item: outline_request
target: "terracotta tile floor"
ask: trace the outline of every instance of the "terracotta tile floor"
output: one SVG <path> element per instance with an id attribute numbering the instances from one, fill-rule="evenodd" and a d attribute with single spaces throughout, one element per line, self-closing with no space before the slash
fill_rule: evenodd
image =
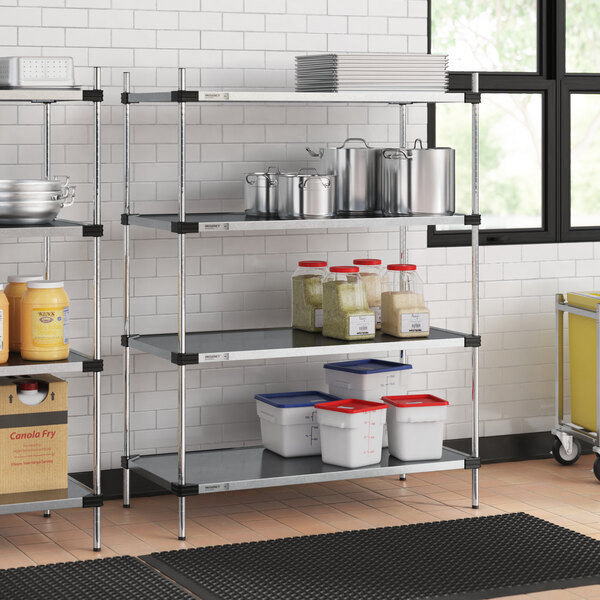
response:
<path id="1" fill-rule="evenodd" d="M 483 466 L 480 475 L 480 510 L 471 509 L 471 471 L 458 471 L 413 475 L 403 482 L 393 477 L 303 485 L 197 496 L 188 499 L 187 541 L 177 541 L 177 499 L 170 496 L 132 499 L 132 509 L 123 509 L 119 501 L 108 501 L 102 511 L 102 552 L 91 552 L 91 510 L 75 509 L 55 511 L 50 519 L 44 519 L 40 513 L 0 516 L 0 568 L 105 557 L 121 554 L 144 554 L 156 551 L 366 528 L 523 511 L 600 540 L 600 486 L 591 471 L 594 456 L 584 456 L 573 466 L 561 467 L 553 459 Z M 564 600 L 585 598 L 600 600 L 600 585 L 511 597 Z"/>

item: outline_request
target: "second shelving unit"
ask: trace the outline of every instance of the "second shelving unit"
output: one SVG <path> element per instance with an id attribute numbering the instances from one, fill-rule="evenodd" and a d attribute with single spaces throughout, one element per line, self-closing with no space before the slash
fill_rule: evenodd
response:
<path id="1" fill-rule="evenodd" d="M 125 73 L 123 95 L 125 130 L 124 170 L 125 174 L 123 226 L 125 286 L 124 327 L 122 342 L 124 349 L 124 453 L 122 460 L 124 484 L 124 506 L 130 507 L 130 474 L 133 470 L 179 497 L 179 539 L 186 539 L 185 497 L 193 495 L 223 491 L 378 476 L 458 469 L 472 469 L 472 506 L 478 508 L 479 438 L 478 412 L 479 306 L 479 257 L 478 132 L 480 99 L 477 74 L 473 76 L 473 94 L 430 94 L 426 92 L 364 93 L 227 92 L 186 89 L 184 68 L 179 70 L 179 90 L 165 92 L 131 93 L 129 73 Z M 209 103 L 306 104 L 354 103 L 397 105 L 400 109 L 400 144 L 406 145 L 406 106 L 415 103 L 472 103 L 473 158 L 472 215 L 417 217 L 274 220 L 251 218 L 242 213 L 188 213 L 186 190 L 186 105 L 191 102 Z M 413 225 L 463 224 L 471 227 L 473 262 L 472 332 L 466 334 L 433 327 L 428 338 L 401 339 L 382 334 L 369 341 L 345 342 L 288 328 L 280 328 L 209 332 L 188 332 L 186 325 L 186 235 L 208 232 L 293 230 L 297 229 L 370 228 L 387 227 L 397 225 L 401 235 L 401 260 L 406 263 L 405 228 Z M 401 462 L 384 451 L 380 464 L 356 469 L 348 469 L 324 464 L 320 457 L 282 458 L 260 447 L 188 452 L 186 440 L 186 371 L 189 366 L 202 363 L 373 352 L 472 347 L 473 359 L 472 451 L 468 454 L 445 448 L 441 459 L 433 461 Z M 131 172 L 130 109 L 133 104 L 175 102 L 178 106 L 178 214 L 133 214 L 130 209 Z M 178 237 L 178 333 L 146 335 L 132 333 L 130 325 L 130 230 L 133 225 L 169 231 Z M 132 453 L 130 434 L 130 385 L 132 348 L 172 362 L 178 369 L 178 453 L 138 456 Z"/>

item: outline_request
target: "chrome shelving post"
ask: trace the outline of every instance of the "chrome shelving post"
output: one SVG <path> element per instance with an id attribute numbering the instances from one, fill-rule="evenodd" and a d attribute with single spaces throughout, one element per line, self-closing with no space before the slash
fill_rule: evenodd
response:
<path id="1" fill-rule="evenodd" d="M 475 101 L 472 105 L 472 213 L 478 216 L 479 212 L 479 104 Z M 479 336 L 479 225 L 472 225 L 472 336 Z M 479 347 L 472 347 L 472 456 L 478 459 L 479 455 Z M 479 469 L 475 467 L 472 471 L 472 508 L 479 508 Z M 479 73 L 472 73 L 472 89 L 473 93 L 479 93 Z"/>
<path id="2" fill-rule="evenodd" d="M 93 437 L 94 441 L 93 460 L 93 490 L 95 495 L 101 496 L 101 372 L 93 372 Z M 94 249 L 93 266 L 94 270 L 93 289 L 94 319 L 93 352 L 94 360 L 101 360 L 101 254 L 100 237 L 94 237 Z M 101 102 L 97 100 L 94 103 L 94 157 L 95 163 L 94 180 L 93 225 L 101 225 Z M 100 523 L 101 511 L 100 507 L 93 507 L 93 551 L 99 551 L 101 546 L 101 538 Z M 94 67 L 94 90 L 101 90 L 101 81 L 100 68 Z"/>
<path id="3" fill-rule="evenodd" d="M 131 456 L 130 435 L 130 350 L 128 341 L 131 332 L 130 319 L 130 228 L 127 217 L 124 222 L 123 238 L 124 250 L 124 317 L 123 332 L 126 342 L 124 349 L 123 365 L 124 401 L 124 451 L 123 484 L 123 507 L 130 508 L 130 471 L 128 462 Z M 128 101 L 124 106 L 124 215 L 130 216 L 130 107 Z M 130 72 L 123 72 L 123 90 L 127 95 L 130 91 Z"/>
<path id="4" fill-rule="evenodd" d="M 181 363 L 178 367 L 178 436 L 178 486 L 184 486 L 186 482 L 186 365 Z M 186 351 L 186 297 L 185 256 L 185 233 L 181 232 L 178 235 L 178 257 L 179 263 L 178 286 L 178 351 L 182 356 Z M 186 104 L 181 97 L 179 102 L 178 129 L 179 153 L 178 174 L 179 200 L 179 222 L 185 221 L 186 214 Z M 178 538 L 183 541 L 186 536 L 185 510 L 186 506 L 185 497 L 180 496 L 178 500 L 179 510 Z M 186 69 L 179 68 L 179 90 L 183 92 L 186 88 Z"/>
<path id="5" fill-rule="evenodd" d="M 407 142 L 407 111 L 408 109 L 406 104 L 399 104 L 399 148 L 406 148 Z M 399 247 L 400 263 L 408 263 L 407 252 L 407 227 L 401 224 L 399 231 Z"/>
<path id="6" fill-rule="evenodd" d="M 44 171 L 43 175 L 44 179 L 49 180 L 50 178 L 51 166 L 51 114 L 50 112 L 51 102 L 44 102 L 43 105 L 44 110 L 43 129 L 44 164 Z M 49 280 L 50 278 L 51 256 L 51 238 L 47 235 L 44 239 L 44 279 Z M 49 516 L 51 511 L 46 511 L 45 516 Z"/>
<path id="7" fill-rule="evenodd" d="M 50 110 L 51 104 L 44 101 L 43 106 L 44 111 L 43 116 L 43 153 L 44 158 L 43 175 L 44 179 L 49 180 L 51 168 L 51 115 Z M 44 280 L 50 280 L 51 256 L 51 238 L 45 235 L 44 240 L 43 254 L 44 266 Z M 51 515 L 51 510 L 44 510 L 44 517 L 49 518 Z"/>

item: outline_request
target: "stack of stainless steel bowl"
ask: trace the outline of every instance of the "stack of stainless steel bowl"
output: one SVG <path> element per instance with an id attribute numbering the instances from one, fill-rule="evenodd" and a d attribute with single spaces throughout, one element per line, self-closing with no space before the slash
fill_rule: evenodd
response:
<path id="1" fill-rule="evenodd" d="M 55 219 L 62 208 L 74 204 L 75 186 L 70 185 L 68 176 L 49 180 L 0 180 L 0 225 L 34 225 L 51 223 Z"/>

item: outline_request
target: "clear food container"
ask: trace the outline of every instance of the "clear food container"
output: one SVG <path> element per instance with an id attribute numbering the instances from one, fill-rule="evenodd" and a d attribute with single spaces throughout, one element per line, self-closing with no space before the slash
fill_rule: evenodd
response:
<path id="1" fill-rule="evenodd" d="M 361 276 L 364 283 L 367 297 L 367 301 L 369 308 L 375 312 L 377 329 L 381 329 L 381 296 L 383 291 L 387 290 L 387 285 L 386 272 L 382 265 L 382 261 L 378 259 L 354 259 L 353 264 L 359 266 Z"/>
<path id="2" fill-rule="evenodd" d="M 310 332 L 321 332 L 323 325 L 323 281 L 327 272 L 327 261 L 300 261 L 297 268 L 292 277 L 292 327 Z"/>
<path id="3" fill-rule="evenodd" d="M 364 283 L 360 275 L 358 266 L 334 266 L 326 276 L 323 286 L 323 335 L 329 337 L 345 340 L 358 340 L 371 339 L 375 337 L 375 313 L 369 309 Z"/>
<path id="4" fill-rule="evenodd" d="M 387 266 L 387 283 L 388 289 L 382 293 L 382 332 L 397 337 L 405 338 L 416 337 L 427 337 L 429 333 L 429 309 L 425 306 L 422 281 L 417 273 L 415 265 L 407 264 L 393 264 Z"/>

